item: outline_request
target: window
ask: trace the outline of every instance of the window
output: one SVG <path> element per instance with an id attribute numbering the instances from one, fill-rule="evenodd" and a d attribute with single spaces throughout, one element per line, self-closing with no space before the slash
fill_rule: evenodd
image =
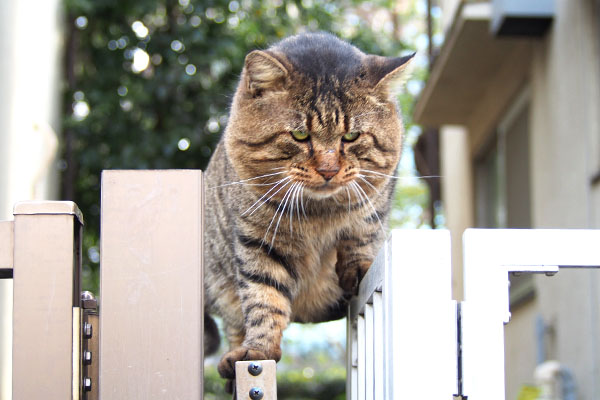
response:
<path id="1" fill-rule="evenodd" d="M 531 223 L 529 137 L 529 91 L 527 87 L 514 101 L 496 128 L 487 146 L 475 163 L 476 226 L 482 228 L 531 228 Z M 511 276 L 511 285 L 510 302 L 513 307 L 533 297 L 534 289 L 531 275 Z"/>

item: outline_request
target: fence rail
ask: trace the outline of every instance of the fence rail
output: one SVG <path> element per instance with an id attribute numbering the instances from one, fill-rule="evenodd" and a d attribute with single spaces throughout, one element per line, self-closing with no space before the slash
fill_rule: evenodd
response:
<path id="1" fill-rule="evenodd" d="M 142 399 L 178 398 L 197 399 L 203 398 L 202 323 L 202 176 L 200 171 L 107 171 L 102 178 L 101 294 L 98 314 L 94 300 L 80 290 L 82 216 L 71 202 L 29 202 L 16 205 L 14 221 L 0 222 L 0 279 L 14 279 L 12 368 L 12 400 L 28 400 L 42 395 L 47 400 Z M 394 230 L 360 285 L 358 296 L 352 300 L 348 313 L 347 341 L 347 399 L 358 400 L 451 399 L 504 400 L 504 324 L 509 321 L 508 273 L 513 272 L 556 273 L 563 268 L 600 268 L 600 230 L 467 230 L 464 235 L 465 300 L 458 304 L 451 299 L 450 233 L 443 230 Z M 238 399 L 256 398 L 275 399 L 275 364 L 267 361 L 263 374 L 247 375 L 237 383 Z M 241 372 L 250 366 L 240 363 Z"/>

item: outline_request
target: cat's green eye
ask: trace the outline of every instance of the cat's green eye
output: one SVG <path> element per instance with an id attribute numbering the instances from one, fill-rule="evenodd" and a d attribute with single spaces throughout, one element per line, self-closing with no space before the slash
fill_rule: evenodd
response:
<path id="1" fill-rule="evenodd" d="M 355 140 L 360 136 L 360 132 L 358 131 L 352 131 L 347 133 L 341 138 L 345 141 L 348 142 L 356 141 Z"/>
<path id="2" fill-rule="evenodd" d="M 296 130 L 292 131 L 291 130 L 291 134 L 295 140 L 302 141 L 308 140 L 309 136 L 308 132 Z"/>

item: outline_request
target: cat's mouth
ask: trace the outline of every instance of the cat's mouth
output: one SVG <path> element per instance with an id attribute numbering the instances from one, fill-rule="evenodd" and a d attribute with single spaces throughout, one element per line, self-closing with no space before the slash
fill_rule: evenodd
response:
<path id="1" fill-rule="evenodd" d="M 322 198 L 329 197 L 333 195 L 339 191 L 342 187 L 344 186 L 338 183 L 326 182 L 320 185 L 310 186 L 305 187 L 316 196 L 314 197 Z"/>

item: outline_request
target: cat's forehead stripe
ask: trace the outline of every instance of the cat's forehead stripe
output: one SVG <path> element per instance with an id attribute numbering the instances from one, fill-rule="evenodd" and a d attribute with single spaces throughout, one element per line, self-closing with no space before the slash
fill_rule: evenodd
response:
<path id="1" fill-rule="evenodd" d="M 326 76 L 333 82 L 343 82 L 347 77 L 356 75 L 360 68 L 364 54 L 354 46 L 341 40 L 332 35 L 323 33 L 319 34 L 303 35 L 284 40 L 275 45 L 273 49 L 284 54 L 299 72 L 308 76 L 315 78 L 321 78 Z"/>

